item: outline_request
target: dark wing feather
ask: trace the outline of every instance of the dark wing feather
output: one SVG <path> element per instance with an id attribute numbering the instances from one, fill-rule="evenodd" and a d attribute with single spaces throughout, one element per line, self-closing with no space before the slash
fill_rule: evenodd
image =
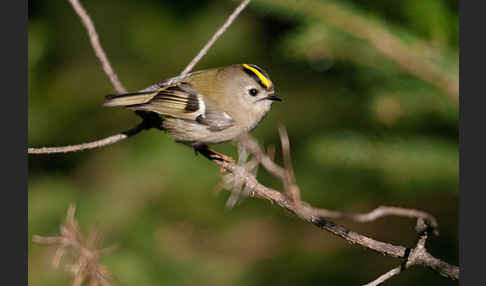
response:
<path id="1" fill-rule="evenodd" d="M 233 126 L 235 121 L 225 112 L 220 110 L 217 105 L 204 99 L 200 93 L 188 83 L 184 82 L 180 82 L 149 91 L 145 91 L 127 94 L 107 96 L 104 106 L 124 106 L 133 110 L 142 110 L 149 111 L 179 119 L 194 121 L 207 126 L 210 131 L 220 131 Z"/>
<path id="2" fill-rule="evenodd" d="M 170 85 L 154 91 L 151 99 L 144 103 L 127 106 L 129 108 L 133 110 L 143 110 L 155 112 L 163 115 L 181 119 L 194 120 L 200 115 L 204 114 L 205 110 L 205 105 L 201 96 L 189 83 L 178 83 L 176 84 Z"/>

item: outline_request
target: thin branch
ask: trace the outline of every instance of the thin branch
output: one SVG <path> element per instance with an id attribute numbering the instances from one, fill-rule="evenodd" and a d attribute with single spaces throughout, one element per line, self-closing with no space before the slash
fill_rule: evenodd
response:
<path id="1" fill-rule="evenodd" d="M 280 137 L 283 158 L 286 178 L 284 182 L 284 186 L 287 193 L 292 200 L 297 203 L 301 203 L 300 196 L 300 189 L 296 183 L 296 180 L 294 170 L 292 164 L 290 148 L 290 140 L 286 128 L 282 125 L 278 126 L 278 130 Z"/>
<path id="2" fill-rule="evenodd" d="M 368 283 L 363 285 L 364 286 L 375 286 L 379 285 L 383 283 L 387 280 L 401 273 L 402 269 L 402 267 L 401 265 L 394 268 L 386 273 L 382 275 L 376 279 Z"/>
<path id="3" fill-rule="evenodd" d="M 77 14 L 81 19 L 88 32 L 91 43 L 94 50 L 103 67 L 104 72 L 109 78 L 114 88 L 120 93 L 127 93 L 122 84 L 120 83 L 116 74 L 113 70 L 108 59 L 105 54 L 101 46 L 98 35 L 95 29 L 94 25 L 89 16 L 78 0 L 69 0 Z M 116 143 L 138 133 L 144 129 L 157 128 L 161 127 L 153 124 L 148 127 L 145 123 L 145 127 L 141 129 L 138 126 L 126 132 L 113 135 L 106 138 L 91 142 L 73 145 L 54 147 L 28 148 L 28 154 L 48 154 L 74 152 L 102 147 Z M 249 4 L 250 0 L 244 0 L 234 11 L 228 18 L 224 24 L 219 28 L 209 41 L 197 55 L 193 59 L 179 76 L 183 76 L 192 70 L 192 69 L 201 59 L 207 52 L 215 42 L 227 29 L 245 7 Z"/>
<path id="4" fill-rule="evenodd" d="M 454 280 L 459 278 L 459 267 L 446 263 L 432 256 L 427 250 L 425 246 L 428 236 L 426 231 L 420 234 L 420 236 L 415 247 L 409 251 L 405 261 L 399 266 L 382 275 L 373 281 L 363 286 L 373 286 L 381 284 L 392 277 L 397 275 L 407 269 L 415 265 L 420 265 L 428 267 L 432 269 L 443 276 Z"/>
<path id="5" fill-rule="evenodd" d="M 294 170 L 292 164 L 290 149 L 290 142 L 288 134 L 284 126 L 280 125 L 278 129 L 279 134 L 282 148 L 283 159 L 285 168 L 287 171 L 287 175 L 289 183 L 293 184 L 296 182 Z"/>
<path id="6" fill-rule="evenodd" d="M 87 30 L 92 47 L 97 57 L 101 63 L 104 71 L 110 80 L 113 86 L 118 93 L 127 93 L 124 87 L 119 80 L 117 75 L 112 68 L 110 63 L 99 41 L 99 37 L 97 33 L 93 23 L 91 19 L 86 11 L 78 0 L 69 0 L 75 11 L 78 16 L 80 17 L 82 22 Z"/>
<path id="7" fill-rule="evenodd" d="M 118 134 L 99 140 L 91 142 L 74 145 L 65 146 L 57 147 L 50 147 L 32 148 L 28 148 L 28 154 L 51 154 L 62 153 L 75 152 L 79 151 L 92 149 L 116 143 L 122 140 L 127 138 L 128 136 L 124 134 Z"/>
<path id="8" fill-rule="evenodd" d="M 222 25 L 205 45 L 199 52 L 191 61 L 185 68 L 181 73 L 181 76 L 184 76 L 191 71 L 194 67 L 206 54 L 215 42 L 227 29 L 238 16 L 243 9 L 248 5 L 251 0 L 243 0 L 240 4 L 227 19 L 223 25 Z"/>
<path id="9" fill-rule="evenodd" d="M 263 152 L 257 141 L 250 137 L 249 133 L 243 133 L 236 138 L 236 140 L 240 144 L 256 157 L 259 162 L 264 166 L 266 170 L 276 177 L 283 181 L 287 181 L 287 177 L 286 170 L 274 162 L 267 153 Z"/>
<path id="10" fill-rule="evenodd" d="M 65 221 L 60 227 L 60 232 L 58 236 L 45 237 L 37 235 L 33 235 L 33 242 L 40 244 L 55 246 L 56 251 L 51 264 L 58 269 L 62 258 L 70 254 L 71 261 L 63 263 L 67 270 L 73 273 L 72 286 L 81 286 L 84 282 L 88 282 L 87 285 L 94 285 L 109 286 L 112 279 L 111 275 L 105 267 L 99 263 L 99 257 L 101 253 L 109 251 L 113 247 L 100 249 L 102 238 L 101 231 L 97 230 L 90 231 L 86 237 L 81 233 L 79 225 L 75 218 L 75 206 L 70 204 Z"/>
<path id="11" fill-rule="evenodd" d="M 424 218 L 429 226 L 436 230 L 438 226 L 436 219 L 431 215 L 423 211 L 412 209 L 389 206 L 381 206 L 367 213 L 359 214 L 354 214 L 346 213 L 324 209 L 319 209 L 317 212 L 318 215 L 328 218 L 332 218 L 336 219 L 343 218 L 349 219 L 358 222 L 370 222 L 374 221 L 379 218 L 387 216 L 399 216 L 413 218 Z"/>
<path id="12" fill-rule="evenodd" d="M 145 129 L 147 129 L 144 124 L 139 124 L 139 125 L 125 132 L 118 134 L 116 134 L 106 138 L 91 142 L 74 145 L 63 146 L 59 147 L 50 147 L 32 148 L 28 148 L 28 154 L 50 154 L 63 153 L 74 152 L 92 149 L 114 144 L 136 134 Z"/>

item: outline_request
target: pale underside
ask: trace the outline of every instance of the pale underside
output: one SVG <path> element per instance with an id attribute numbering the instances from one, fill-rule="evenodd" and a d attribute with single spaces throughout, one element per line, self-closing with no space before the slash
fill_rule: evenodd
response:
<path id="1" fill-rule="evenodd" d="M 234 125 L 222 130 L 211 130 L 211 128 L 207 126 L 194 121 L 165 117 L 164 119 L 163 126 L 176 141 L 188 144 L 194 146 L 205 144 L 215 144 L 231 140 L 244 131 L 241 127 Z"/>

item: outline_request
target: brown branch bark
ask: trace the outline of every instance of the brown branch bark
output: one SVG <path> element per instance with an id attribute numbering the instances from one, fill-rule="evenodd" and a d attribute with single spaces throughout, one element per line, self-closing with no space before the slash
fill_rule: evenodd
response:
<path id="1" fill-rule="evenodd" d="M 240 166 L 230 163 L 224 163 L 219 160 L 211 160 L 231 173 L 245 173 L 243 179 L 246 185 L 250 187 L 252 191 L 251 196 L 257 197 L 269 200 L 294 214 L 299 218 L 333 234 L 344 239 L 351 244 L 355 244 L 388 256 L 403 259 L 407 259 L 407 247 L 399 245 L 395 245 L 377 240 L 347 229 L 319 215 L 322 209 L 312 207 L 311 205 L 303 201 L 295 202 L 288 196 L 274 189 L 269 188 L 259 183 L 253 175 L 249 174 Z M 429 254 L 424 254 L 424 258 L 420 260 L 421 264 L 453 279 L 459 279 L 459 267 L 443 262 Z"/>
<path id="2" fill-rule="evenodd" d="M 381 206 L 367 213 L 360 214 L 356 214 L 346 213 L 324 209 L 319 209 L 318 214 L 324 217 L 338 219 L 343 218 L 352 220 L 358 222 L 371 222 L 379 218 L 387 216 L 399 216 L 413 218 L 424 218 L 427 222 L 427 224 L 433 228 L 437 236 L 438 232 L 437 230 L 438 224 L 435 218 L 429 214 L 420 210 L 412 209 L 390 206 Z"/>
<path id="3" fill-rule="evenodd" d="M 427 238 L 428 237 L 427 232 L 423 232 L 420 236 L 418 241 L 415 247 L 409 251 L 405 261 L 399 266 L 393 269 L 382 275 L 376 279 L 364 285 L 365 286 L 374 286 L 379 285 L 391 278 L 399 274 L 405 270 L 415 265 L 420 265 L 428 267 L 432 269 L 443 276 L 452 279 L 459 279 L 459 267 L 446 263 L 432 256 L 427 250 L 425 246 Z"/>
<path id="4" fill-rule="evenodd" d="M 437 227 L 437 222 L 435 218 L 425 212 L 411 209 L 392 207 L 380 207 L 366 214 L 346 214 L 313 207 L 309 203 L 300 200 L 300 189 L 293 183 L 294 191 L 283 193 L 260 184 L 255 177 L 242 166 L 208 157 L 212 161 L 221 167 L 239 177 L 252 191 L 249 195 L 269 200 L 292 213 L 302 220 L 312 224 L 337 236 L 342 238 L 348 243 L 366 248 L 385 255 L 406 260 L 407 268 L 414 265 L 421 265 L 429 268 L 448 278 L 459 279 L 459 267 L 447 263 L 431 255 L 425 248 L 425 239 L 429 230 L 435 231 Z M 361 222 L 371 221 L 387 215 L 391 215 L 417 218 L 417 232 L 421 233 L 421 238 L 416 247 L 411 250 L 404 246 L 382 242 L 345 228 L 327 219 L 327 217 L 347 218 Z M 245 134 L 237 138 L 238 143 L 249 151 L 261 164 L 271 174 L 281 179 L 284 186 L 288 186 L 290 173 L 271 160 L 255 139 L 251 138 L 249 134 Z M 288 152 L 288 138 L 282 138 L 284 152 Z M 398 274 L 392 271 L 393 275 L 387 274 L 380 279 Z M 281 136 L 286 137 L 288 133 L 280 131 Z"/>

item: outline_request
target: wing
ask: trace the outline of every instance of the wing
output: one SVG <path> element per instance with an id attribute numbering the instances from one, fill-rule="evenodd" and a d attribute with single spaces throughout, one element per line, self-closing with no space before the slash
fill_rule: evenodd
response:
<path id="1" fill-rule="evenodd" d="M 189 83 L 183 82 L 179 82 L 167 86 L 163 86 L 157 89 L 128 94 L 108 96 L 104 106 L 123 106 L 133 110 L 142 110 L 154 112 L 175 118 L 193 121 L 203 125 L 207 125 L 209 130 L 214 131 L 220 131 L 233 126 L 234 122 L 233 118 L 225 112 L 219 110 L 215 104 L 207 100 L 194 88 Z"/>
<path id="2" fill-rule="evenodd" d="M 155 95 L 154 91 L 140 91 L 142 92 L 131 93 L 116 95 L 107 95 L 106 98 L 105 103 L 104 101 L 103 106 L 111 107 L 116 106 L 127 106 L 144 103 L 148 101 L 155 96 Z"/>
<path id="3" fill-rule="evenodd" d="M 105 106 L 124 106 L 132 110 L 142 110 L 149 111 L 176 118 L 188 120 L 195 120 L 200 115 L 205 113 L 205 105 L 200 94 L 188 83 L 181 82 L 167 86 L 163 86 L 158 89 L 150 91 L 144 91 L 132 94 L 119 95 L 108 97 Z"/>
<path id="4" fill-rule="evenodd" d="M 225 112 L 218 109 L 215 105 L 210 103 L 211 102 L 206 102 L 206 110 L 205 114 L 197 117 L 196 121 L 203 125 L 207 125 L 209 130 L 214 131 L 220 131 L 228 128 L 234 125 L 235 121 L 230 115 Z"/>

